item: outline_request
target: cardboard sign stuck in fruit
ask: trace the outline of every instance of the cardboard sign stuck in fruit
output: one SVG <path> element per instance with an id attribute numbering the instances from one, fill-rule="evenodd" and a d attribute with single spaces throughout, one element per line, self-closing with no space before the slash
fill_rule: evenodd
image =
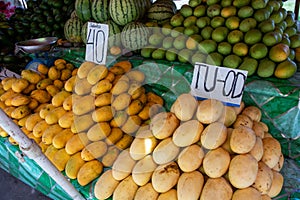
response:
<path id="1" fill-rule="evenodd" d="M 191 86 L 191 91 L 192 95 L 200 99 L 215 99 L 221 101 L 226 104 L 232 106 L 239 106 L 241 102 L 243 94 L 245 82 L 247 77 L 247 71 L 243 70 L 221 67 L 215 66 L 202 63 L 196 63 L 194 67 L 194 71 Z"/>
<path id="2" fill-rule="evenodd" d="M 101 24 L 92 22 L 88 22 L 87 33 L 86 52 L 85 59 L 86 61 L 90 61 L 98 64 L 102 64 L 104 65 L 106 64 L 107 50 L 109 35 L 109 28 L 107 24 Z"/>

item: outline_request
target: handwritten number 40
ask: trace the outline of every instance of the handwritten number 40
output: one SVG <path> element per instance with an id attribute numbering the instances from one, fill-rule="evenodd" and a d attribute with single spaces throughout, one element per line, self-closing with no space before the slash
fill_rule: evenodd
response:
<path id="1" fill-rule="evenodd" d="M 100 63 L 103 61 L 104 57 L 104 51 L 105 37 L 105 33 L 101 30 L 97 30 L 97 32 L 96 33 L 96 29 L 89 29 L 88 38 L 87 36 L 87 41 L 86 45 L 92 45 L 92 60 L 96 61 L 96 62 Z"/>

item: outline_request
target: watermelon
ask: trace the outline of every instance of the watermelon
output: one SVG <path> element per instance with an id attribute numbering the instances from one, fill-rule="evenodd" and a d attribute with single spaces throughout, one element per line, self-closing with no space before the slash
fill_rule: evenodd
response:
<path id="1" fill-rule="evenodd" d="M 156 4 L 154 5 L 157 5 L 166 6 L 171 8 L 175 14 L 177 10 L 177 7 L 175 3 L 174 4 L 173 0 L 159 0 L 157 1 L 152 5 Z"/>
<path id="2" fill-rule="evenodd" d="M 101 23 L 106 21 L 110 18 L 109 13 L 109 4 L 110 0 L 93 0 L 92 3 L 91 10 L 92 18 L 97 22 Z"/>
<path id="3" fill-rule="evenodd" d="M 138 1 L 134 0 L 110 0 L 109 7 L 109 13 L 113 21 L 119 25 L 124 26 L 129 23 L 133 21 L 135 21 L 140 18 L 141 14 L 140 12 L 143 11 L 139 8 L 139 4 Z"/>
<path id="4" fill-rule="evenodd" d="M 86 22 L 82 25 L 81 33 L 81 37 L 82 41 L 86 44 L 87 39 L 87 35 L 88 23 L 90 21 Z"/>
<path id="5" fill-rule="evenodd" d="M 136 4 L 139 10 L 140 10 L 139 15 L 140 13 L 139 18 L 139 19 L 143 19 L 145 15 L 147 12 L 147 11 L 151 6 L 152 5 L 152 1 L 150 0 L 136 0 Z"/>
<path id="6" fill-rule="evenodd" d="M 132 22 L 126 25 L 125 25 L 121 33 L 121 39 L 122 45 L 126 48 L 131 51 L 139 50 L 143 48 L 147 43 L 150 33 L 149 29 L 143 23 L 139 22 Z"/>
<path id="7" fill-rule="evenodd" d="M 123 29 L 112 20 L 109 20 L 105 23 L 109 25 L 109 34 L 108 45 L 109 47 L 116 46 L 121 46 L 121 30 Z"/>
<path id="8" fill-rule="evenodd" d="M 91 0 L 76 0 L 75 3 L 75 10 L 78 17 L 78 18 L 84 22 L 85 22 L 91 19 L 92 15 L 91 14 Z"/>
<path id="9" fill-rule="evenodd" d="M 158 3 L 154 3 L 148 10 L 147 15 L 148 20 L 151 21 L 159 23 L 157 24 L 162 24 L 170 20 L 171 18 L 175 13 L 172 7 L 173 6 L 171 6 L 167 4 Z"/>
<path id="10" fill-rule="evenodd" d="M 69 42 L 80 43 L 82 42 L 81 33 L 82 28 L 83 24 L 81 20 L 77 17 L 73 17 L 69 19 L 68 19 L 64 25 L 64 33 L 65 37 Z"/>

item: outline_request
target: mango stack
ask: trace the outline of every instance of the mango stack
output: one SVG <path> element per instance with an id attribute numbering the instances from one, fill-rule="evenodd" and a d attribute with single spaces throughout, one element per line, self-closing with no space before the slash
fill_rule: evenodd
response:
<path id="1" fill-rule="evenodd" d="M 152 92 L 146 92 L 143 83 L 145 76 L 141 71 L 133 70 L 130 61 L 120 61 L 109 68 L 103 65 L 97 65 L 91 62 L 85 62 L 78 68 L 62 59 L 57 59 L 50 68 L 42 64 L 38 66 L 37 71 L 23 70 L 20 78 L 6 78 L 1 81 L 1 92 L 0 101 L 1 109 L 18 124 L 24 133 L 38 143 L 44 153 L 60 171 L 64 171 L 70 179 L 77 179 L 80 185 L 86 185 L 99 176 L 104 167 L 110 167 L 121 151 L 130 145 L 138 128 L 146 123 L 150 117 L 161 110 L 163 103 L 163 99 Z M 6 132 L 1 129 L 1 137 L 8 137 L 12 144 L 18 144 Z"/>
<path id="2" fill-rule="evenodd" d="M 270 199 L 278 195 L 282 188 L 284 179 L 280 171 L 283 165 L 284 159 L 279 141 L 270 134 L 267 125 L 261 121 L 261 110 L 254 106 L 246 106 L 242 103 L 240 107 L 234 107 L 224 106 L 220 101 L 209 99 L 198 101 L 189 93 L 184 93 L 179 96 L 171 107 L 171 111 L 161 112 L 153 116 L 149 125 L 140 127 L 130 147 L 121 152 L 110 169 L 104 172 L 96 182 L 94 189 L 95 198 L 103 200 L 110 197 L 114 200 L 130 199 L 135 200 L 178 200 L 194 199 L 207 200 L 219 200 Z"/>
<path id="3" fill-rule="evenodd" d="M 190 0 L 189 4 L 183 5 L 177 13 L 171 17 L 169 21 L 159 26 L 154 22 L 148 22 L 147 25 L 153 29 L 148 41 L 149 45 L 142 50 L 141 55 L 146 58 L 161 59 L 165 59 L 169 61 L 177 61 L 194 64 L 195 62 L 199 62 L 219 66 L 247 70 L 249 76 L 255 74 L 263 78 L 274 76 L 278 78 L 288 78 L 294 75 L 297 70 L 296 62 L 300 62 L 300 33 L 298 32 L 294 13 L 288 11 L 283 8 L 283 2 L 275 0 L 227 0 L 223 1 L 217 0 Z"/>

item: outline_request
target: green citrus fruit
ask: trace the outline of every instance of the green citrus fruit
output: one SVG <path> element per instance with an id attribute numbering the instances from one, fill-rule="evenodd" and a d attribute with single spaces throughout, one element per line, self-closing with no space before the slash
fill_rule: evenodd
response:
<path id="1" fill-rule="evenodd" d="M 252 45 L 249 50 L 250 56 L 255 59 L 261 59 L 267 56 L 268 52 L 268 49 L 266 45 L 262 43 L 257 43 L 253 45 Z"/>
<path id="2" fill-rule="evenodd" d="M 220 43 L 219 43 L 217 47 L 217 51 L 223 55 L 229 55 L 231 53 L 232 49 L 232 47 L 230 43 L 226 42 L 222 42 Z"/>
<path id="3" fill-rule="evenodd" d="M 239 66 L 242 62 L 242 60 L 239 56 L 232 54 L 227 56 L 226 56 L 223 61 L 223 65 L 224 67 L 233 68 L 235 69 L 239 67 Z"/>

